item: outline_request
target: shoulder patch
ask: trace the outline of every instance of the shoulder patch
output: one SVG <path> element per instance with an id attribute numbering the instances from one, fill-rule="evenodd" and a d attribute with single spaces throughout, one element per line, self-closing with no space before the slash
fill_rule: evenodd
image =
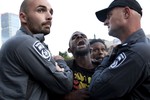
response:
<path id="1" fill-rule="evenodd" d="M 34 50 L 42 57 L 45 59 L 47 59 L 49 62 L 51 58 L 51 54 L 50 51 L 46 48 L 44 46 L 40 41 L 36 41 L 33 45 Z"/>
<path id="2" fill-rule="evenodd" d="M 120 53 L 122 54 L 119 54 L 112 64 L 111 64 L 109 68 L 116 68 L 121 64 L 123 63 L 126 58 L 126 57 L 125 53 Z"/>

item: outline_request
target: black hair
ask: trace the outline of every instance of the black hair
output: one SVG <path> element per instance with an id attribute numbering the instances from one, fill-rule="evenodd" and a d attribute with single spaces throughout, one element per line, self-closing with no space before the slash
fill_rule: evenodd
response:
<path id="1" fill-rule="evenodd" d="M 97 42 L 98 42 L 102 43 L 105 47 L 106 51 L 107 49 L 107 47 L 104 41 L 105 40 L 103 40 L 99 38 L 100 39 L 91 39 L 89 40 L 90 44 L 91 45 Z"/>

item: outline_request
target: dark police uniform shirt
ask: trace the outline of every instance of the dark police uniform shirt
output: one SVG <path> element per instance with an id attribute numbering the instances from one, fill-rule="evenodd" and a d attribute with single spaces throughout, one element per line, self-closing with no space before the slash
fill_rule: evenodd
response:
<path id="1" fill-rule="evenodd" d="M 116 53 L 113 57 L 109 57 L 114 59 L 108 60 L 109 65 L 103 63 L 101 66 L 98 67 L 93 75 L 89 90 L 91 92 L 91 96 L 92 100 L 150 100 L 150 41 L 145 35 L 142 29 L 140 29 L 132 35 L 122 44 L 117 46 Z M 103 66 L 103 65 L 105 65 L 107 66 Z"/>
<path id="2" fill-rule="evenodd" d="M 0 57 L 0 100 L 57 100 L 52 96 L 56 96 L 53 94 L 58 94 L 63 95 L 71 91 L 72 87 L 73 75 L 71 70 L 70 69 L 63 60 L 59 60 L 57 61 L 58 65 L 59 65 L 65 69 L 65 71 L 64 72 L 60 72 L 56 71 L 55 63 L 50 52 L 43 44 L 43 43 L 22 28 L 18 30 L 16 35 L 4 43 L 2 47 L 1 46 Z"/>

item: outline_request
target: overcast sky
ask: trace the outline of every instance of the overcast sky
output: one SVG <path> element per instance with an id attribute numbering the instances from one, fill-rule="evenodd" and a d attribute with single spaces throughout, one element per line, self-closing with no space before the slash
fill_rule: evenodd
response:
<path id="1" fill-rule="evenodd" d="M 106 40 L 110 40 L 110 41 L 114 39 L 113 37 L 108 36 L 108 29 L 102 23 L 98 21 L 95 15 L 95 12 L 101 9 L 108 7 L 108 6 L 112 0 L 49 0 L 54 10 L 53 21 L 51 29 L 51 33 L 47 36 L 46 37 L 46 43 L 48 44 L 51 51 L 53 55 L 57 55 L 60 50 L 62 52 L 67 51 L 68 47 L 68 43 L 71 36 L 73 32 L 78 31 L 80 31 L 84 33 L 89 37 L 87 38 L 93 38 L 95 33 L 96 37 L 97 38 L 101 38 Z M 19 9 L 20 5 L 23 0 L 0 0 L 0 14 L 7 12 L 18 14 Z M 142 27 L 144 30 L 146 34 L 150 34 L 150 25 L 149 27 L 150 19 L 150 14 L 148 10 L 150 9 L 150 0 L 137 0 L 141 5 L 143 9 L 142 23 Z"/>

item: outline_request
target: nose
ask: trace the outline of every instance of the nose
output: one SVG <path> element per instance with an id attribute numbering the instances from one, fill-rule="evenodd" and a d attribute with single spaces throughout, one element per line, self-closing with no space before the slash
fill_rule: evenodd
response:
<path id="1" fill-rule="evenodd" d="M 99 56 L 100 55 L 104 54 L 103 53 L 103 52 L 100 48 L 98 51 Z"/>
<path id="2" fill-rule="evenodd" d="M 47 12 L 47 20 L 52 20 L 52 14 L 49 12 Z"/>
<path id="3" fill-rule="evenodd" d="M 76 37 L 78 38 L 82 38 L 84 37 L 80 34 Z"/>

